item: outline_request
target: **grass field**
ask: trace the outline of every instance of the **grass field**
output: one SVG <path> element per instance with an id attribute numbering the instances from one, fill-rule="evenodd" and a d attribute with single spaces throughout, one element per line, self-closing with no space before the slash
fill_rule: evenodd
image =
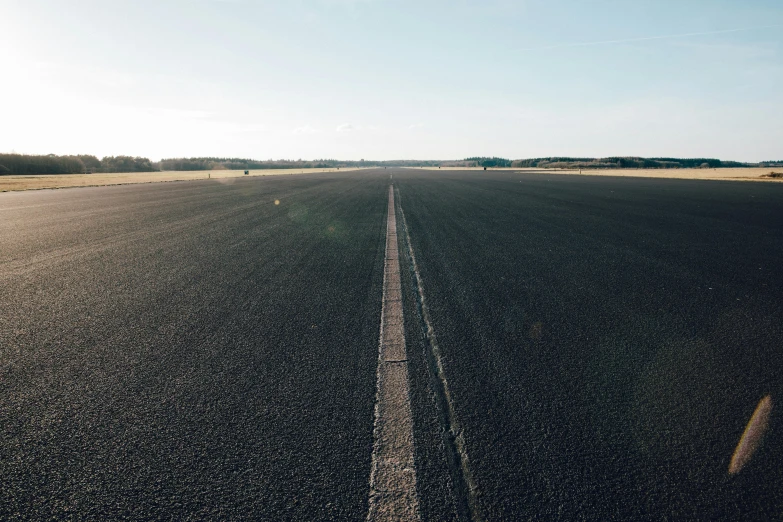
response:
<path id="1" fill-rule="evenodd" d="M 115 185 L 193 180 L 204 179 L 213 179 L 229 183 L 236 177 L 245 177 L 242 170 L 214 170 L 212 171 L 180 171 L 124 173 L 79 174 L 57 175 L 34 175 L 4 176 L 0 177 L 0 192 L 76 187 Z M 324 168 L 322 169 L 281 169 L 249 170 L 249 176 L 287 175 L 313 173 L 359 170 L 355 168 Z"/>
<path id="2" fill-rule="evenodd" d="M 783 177 L 771 178 L 766 176 L 773 172 L 778 173 L 783 173 L 783 168 L 765 167 L 763 168 L 733 168 L 711 169 L 584 169 L 580 170 L 572 169 L 510 168 L 492 168 L 487 171 L 510 171 L 524 173 L 551 173 L 577 175 L 604 176 L 637 177 L 672 179 L 736 180 L 743 181 L 767 181 L 778 182 L 783 181 Z M 424 167 L 420 170 L 457 170 L 484 171 L 481 167 L 473 168 Z"/>
<path id="3" fill-rule="evenodd" d="M 711 169 L 611 169 L 601 170 L 583 169 L 580 175 L 609 176 L 659 178 L 668 179 L 692 179 L 717 180 L 764 181 L 783 181 L 779 178 L 763 177 L 773 172 L 781 172 L 782 168 L 733 168 Z M 579 175 L 581 171 L 569 169 L 548 169 L 543 172 L 555 172 L 559 174 L 566 174 Z M 542 172 L 540 169 L 515 169 L 521 172 Z"/>

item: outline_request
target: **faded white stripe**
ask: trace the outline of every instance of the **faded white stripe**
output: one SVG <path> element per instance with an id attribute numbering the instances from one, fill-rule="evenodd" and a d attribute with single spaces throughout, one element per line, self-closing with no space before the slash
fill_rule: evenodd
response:
<path id="1" fill-rule="evenodd" d="M 377 380 L 374 433 L 368 521 L 420 521 L 416 486 L 416 476 L 414 460 L 413 426 L 410 399 L 402 308 L 400 271 L 393 186 L 389 186 L 386 247 Z"/>

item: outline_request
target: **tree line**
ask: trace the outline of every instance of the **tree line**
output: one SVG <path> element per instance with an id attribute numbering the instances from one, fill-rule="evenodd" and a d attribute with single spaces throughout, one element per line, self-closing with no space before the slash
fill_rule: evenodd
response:
<path id="1" fill-rule="evenodd" d="M 0 174 L 68 174 L 110 172 L 147 172 L 159 170 L 148 158 L 125 156 L 108 156 L 101 159 L 91 155 L 76 155 L 58 156 L 53 154 L 42 155 L 0 154 Z"/>
<path id="2" fill-rule="evenodd" d="M 652 158 L 630 157 L 583 158 L 561 157 L 547 157 L 518 160 L 511 161 L 511 166 L 515 168 L 554 168 L 577 169 L 660 169 L 683 168 L 723 168 L 760 166 L 762 164 L 746 163 L 731 161 L 727 161 L 711 158 Z"/>
<path id="3" fill-rule="evenodd" d="M 683 168 L 774 167 L 783 166 L 783 161 L 769 161 L 757 163 L 745 163 L 707 158 L 658 158 L 624 157 L 587 158 L 569 157 L 550 157 L 512 160 L 498 157 L 470 157 L 460 160 L 388 160 L 384 161 L 320 159 L 312 160 L 257 160 L 242 158 L 203 157 L 183 158 L 170 158 L 155 162 L 143 157 L 121 156 L 108 156 L 101 159 L 91 155 L 27 155 L 15 154 L 0 154 L 0 174 L 68 174 L 91 173 L 219 170 L 293 169 L 356 167 L 454 167 L 519 168 L 606 169 L 658 169 Z"/>
<path id="4" fill-rule="evenodd" d="M 159 163 L 160 170 L 167 171 L 212 170 L 298 169 L 315 168 L 365 167 L 384 166 L 438 166 L 439 161 L 429 160 L 398 160 L 376 161 L 362 159 L 357 161 L 351 160 L 322 159 L 310 160 L 272 160 L 257 160 L 237 158 L 202 157 L 204 158 L 178 158 L 162 159 Z"/>
<path id="5" fill-rule="evenodd" d="M 257 160 L 242 158 L 203 157 L 183 158 L 170 158 L 155 162 L 143 157 L 119 156 L 108 156 L 101 159 L 91 155 L 26 155 L 13 153 L 0 155 L 0 175 L 103 173 L 122 172 L 188 171 L 223 170 L 290 169 L 395 166 L 438 166 L 441 162 L 433 160 L 391 160 L 387 161 L 319 159 L 313 160 L 272 160 Z"/>

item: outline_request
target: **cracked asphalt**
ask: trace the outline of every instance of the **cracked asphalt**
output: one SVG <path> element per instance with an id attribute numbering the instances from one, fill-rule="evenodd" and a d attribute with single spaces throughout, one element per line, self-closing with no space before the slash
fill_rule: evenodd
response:
<path id="1" fill-rule="evenodd" d="M 783 185 L 490 172 L 404 171 L 394 174 L 442 357 L 456 413 L 462 427 L 481 514 L 487 520 L 702 520 L 779 519 L 783 513 L 783 415 L 773 409 L 765 439 L 741 474 L 728 476 L 730 458 L 759 400 L 767 394 L 783 405 Z"/>

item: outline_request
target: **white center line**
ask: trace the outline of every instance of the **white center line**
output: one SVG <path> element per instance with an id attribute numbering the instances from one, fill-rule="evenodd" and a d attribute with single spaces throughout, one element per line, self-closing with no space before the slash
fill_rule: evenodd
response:
<path id="1" fill-rule="evenodd" d="M 414 457 L 413 426 L 408 377 L 408 370 L 403 322 L 400 271 L 393 186 L 389 186 L 385 262 L 375 409 L 374 440 L 372 459 L 368 521 L 419 521 L 420 517 L 416 489 L 416 477 Z"/>

